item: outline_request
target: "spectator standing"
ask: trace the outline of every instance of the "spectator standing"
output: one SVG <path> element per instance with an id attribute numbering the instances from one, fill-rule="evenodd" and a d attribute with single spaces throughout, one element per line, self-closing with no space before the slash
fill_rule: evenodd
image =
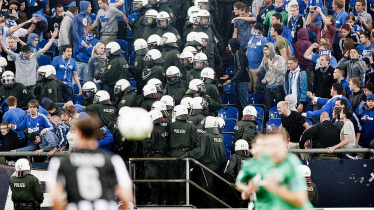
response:
<path id="1" fill-rule="evenodd" d="M 334 74 L 333 75 L 336 82 L 342 85 L 345 91 L 345 95 L 348 99 L 352 93 L 349 87 L 349 82 L 345 79 L 344 74 L 345 76 L 345 70 L 339 67 L 338 67 L 334 70 Z"/>
<path id="2" fill-rule="evenodd" d="M 266 13 L 266 16 L 263 22 L 263 23 L 265 27 L 265 33 L 267 37 L 268 33 L 272 27 L 271 19 L 273 14 L 277 12 L 281 14 L 283 18 L 282 25 L 287 25 L 288 16 L 288 12 L 285 9 L 284 0 L 276 0 L 274 4 L 274 10 L 272 10 Z"/>
<path id="3" fill-rule="evenodd" d="M 330 48 L 332 48 L 336 32 L 336 30 L 333 26 L 337 23 L 336 22 L 335 18 L 331 15 L 329 15 L 326 17 L 323 13 L 320 7 L 317 7 L 316 13 L 317 11 L 321 16 L 323 21 L 324 27 L 318 27 L 313 24 L 311 18 L 312 20 L 312 13 L 309 13 L 307 17 L 306 23 L 307 27 L 311 29 L 312 31 L 316 33 L 317 37 L 317 43 L 321 44 L 320 40 L 322 39 L 320 38 L 328 38 L 329 40 Z"/>
<path id="4" fill-rule="evenodd" d="M 283 101 L 284 97 L 283 82 L 283 77 L 285 73 L 285 61 L 282 56 L 276 54 L 274 49 L 274 45 L 271 43 L 267 43 L 263 48 L 264 52 L 263 65 L 266 72 L 264 79 L 261 82 L 266 85 L 265 92 L 265 105 L 266 111 L 273 107 L 274 100 L 279 101 Z"/>
<path id="5" fill-rule="evenodd" d="M 291 34 L 293 39 L 293 43 L 296 43 L 298 39 L 298 31 L 301 29 L 306 27 L 306 23 L 304 18 L 299 12 L 299 5 L 297 4 L 292 4 L 290 7 L 291 18 L 288 20 L 288 24 L 287 25 L 290 30 L 291 28 Z"/>
<path id="6" fill-rule="evenodd" d="M 333 124 L 337 129 L 338 127 L 339 132 L 340 132 L 344 124 L 344 123 L 345 122 L 341 121 L 340 116 L 341 110 L 342 112 L 342 107 L 335 106 L 334 109 L 333 113 L 332 114 L 332 120 L 334 121 Z M 340 135 L 339 137 L 339 142 L 340 140 Z"/>
<path id="7" fill-rule="evenodd" d="M 369 94 L 373 94 L 374 92 L 374 84 L 371 82 L 369 82 L 365 84 L 363 88 L 364 88 L 364 92 L 366 96 L 366 98 Z M 362 101 L 359 105 L 355 112 L 355 113 L 357 116 L 361 116 L 362 112 L 367 108 L 367 106 L 365 102 L 366 101 Z"/>
<path id="8" fill-rule="evenodd" d="M 371 142 L 372 142 L 374 134 L 374 128 L 373 130 L 374 124 L 374 95 L 372 94 L 368 94 L 370 95 L 367 95 L 366 103 L 367 109 L 363 111 L 362 115 L 361 116 L 362 134 L 361 141 L 358 143 L 363 147 L 369 147 L 370 143 Z"/>
<path id="9" fill-rule="evenodd" d="M 76 6 L 72 6 L 64 13 L 64 17 L 60 25 L 58 44 L 58 49 L 61 56 L 62 52 L 62 46 L 66 45 L 70 45 L 72 44 L 74 40 L 72 28 L 74 15 L 75 16 L 76 16 L 78 12 L 78 8 Z"/>
<path id="10" fill-rule="evenodd" d="M 0 126 L 0 128 L 2 136 L 2 146 L 0 147 L 0 151 L 3 152 L 8 152 L 16 149 L 21 148 L 27 145 L 27 142 L 14 131 L 15 130 L 10 129 L 9 124 L 10 123 L 6 122 L 3 121 Z M 13 161 L 17 159 L 16 157 L 6 157 L 4 158 L 8 161 Z"/>
<path id="11" fill-rule="evenodd" d="M 349 149 L 352 148 L 356 148 L 358 145 L 358 141 L 355 140 L 355 133 L 353 123 L 349 120 L 352 116 L 352 110 L 348 108 L 344 108 L 340 114 L 341 119 L 344 123 L 344 125 L 340 133 L 340 138 L 341 142 L 338 144 L 331 147 L 328 147 L 328 153 L 333 153 L 335 149 L 340 148 L 345 148 Z M 343 154 L 342 159 L 357 159 L 357 155 L 354 153 L 347 153 Z"/>
<path id="12" fill-rule="evenodd" d="M 338 36 L 339 38 L 339 45 L 341 54 L 342 54 L 343 56 L 347 49 L 348 50 L 352 49 L 354 47 L 347 47 L 346 44 L 345 40 L 350 38 L 353 42 L 355 48 L 356 47 L 360 44 L 360 39 L 359 34 L 358 34 L 350 29 L 352 28 L 350 24 L 347 23 L 342 25 L 340 32 Z"/>
<path id="13" fill-rule="evenodd" d="M 2 34 L 2 38 L 1 38 L 4 43 L 7 44 L 7 39 L 11 36 L 20 37 L 24 37 L 33 32 L 38 21 L 38 15 L 35 16 L 27 21 L 21 23 L 17 25 L 15 20 L 15 16 L 12 14 L 7 14 L 5 17 L 4 21 L 5 21 L 3 26 L 1 29 Z M 27 29 L 21 28 L 23 27 L 27 24 L 28 24 L 32 22 L 31 26 Z"/>
<path id="14" fill-rule="evenodd" d="M 360 33 L 360 40 L 361 44 L 356 47 L 359 49 L 359 54 L 363 56 L 363 57 L 367 57 L 372 59 L 373 54 L 374 50 L 374 44 L 371 43 L 370 38 L 370 33 L 365 31 Z"/>
<path id="15" fill-rule="evenodd" d="M 7 45 L 9 50 L 17 54 L 22 51 L 21 50 L 22 46 L 18 37 L 9 37 L 7 41 Z M 1 56 L 7 59 L 7 63 L 8 64 L 3 67 L 3 71 L 6 70 L 10 71 L 14 74 L 16 70 L 14 60 L 10 58 L 8 54 L 3 50 L 1 48 Z"/>
<path id="16" fill-rule="evenodd" d="M 80 1 L 79 6 L 80 6 L 80 10 L 79 14 L 75 15 L 73 19 L 72 29 L 73 31 L 73 36 L 74 38 L 72 43 L 69 44 L 73 44 L 73 46 L 80 44 L 80 38 L 86 34 L 85 32 L 85 28 L 92 25 L 93 21 L 90 16 L 89 13 L 91 13 L 92 8 L 90 2 L 88 1 Z"/>
<path id="17" fill-rule="evenodd" d="M 252 30 L 251 35 L 252 35 L 248 42 L 246 46 L 247 51 L 246 54 L 248 59 L 249 67 L 249 72 L 250 84 L 249 91 L 256 91 L 258 86 L 258 74 L 260 73 L 260 69 L 263 57 L 263 48 L 268 41 L 267 40 L 263 35 L 263 31 L 264 29 L 262 24 L 260 23 L 255 23 Z"/>
<path id="18" fill-rule="evenodd" d="M 285 91 L 286 95 L 290 95 L 292 94 L 297 96 L 297 111 L 301 113 L 301 112 L 305 111 L 308 101 L 308 95 L 307 97 L 308 87 L 307 76 L 305 71 L 300 71 L 300 68 L 298 64 L 298 60 L 296 57 L 292 56 L 288 61 L 288 65 L 289 71 L 286 72 L 285 77 L 285 84 L 284 82 Z"/>
<path id="19" fill-rule="evenodd" d="M 343 56 L 340 50 L 339 44 L 338 33 L 339 32 L 342 25 L 346 23 L 346 19 L 348 15 L 348 14 L 344 9 L 344 0 L 333 0 L 333 2 L 332 7 L 334 12 L 333 17 L 335 18 L 336 22 L 334 26 L 335 29 L 337 33 L 335 34 L 335 38 L 333 44 L 334 56 L 338 59 L 336 60 L 340 60 L 342 57 Z"/>
<path id="20" fill-rule="evenodd" d="M 278 113 L 282 115 L 281 119 L 281 123 L 282 123 L 279 129 L 281 131 L 285 128 L 289 134 L 290 136 L 290 141 L 288 145 L 288 149 L 299 149 L 299 144 L 300 138 L 302 134 L 305 130 L 309 128 L 309 125 L 305 120 L 298 112 L 289 110 L 288 102 L 284 101 L 282 101 L 278 103 L 277 107 Z"/>
<path id="21" fill-rule="evenodd" d="M 333 76 L 334 72 L 335 69 L 330 65 L 330 59 L 329 55 L 323 54 L 319 59 L 320 67 L 315 72 L 314 77 L 313 88 L 312 90 L 313 94 L 319 97 L 326 98 L 331 98 L 330 94 L 329 89 L 336 81 Z"/>
<path id="22" fill-rule="evenodd" d="M 358 106 L 361 102 L 365 100 L 366 96 L 363 90 L 361 90 L 361 83 L 360 79 L 356 78 L 351 78 L 349 83 L 349 87 L 352 92 L 353 93 L 349 96 L 349 100 L 352 106 L 353 110 L 354 112 Z"/>
<path id="23" fill-rule="evenodd" d="M 281 35 L 283 31 L 283 26 L 279 24 L 274 24 L 276 25 L 273 25 L 270 31 L 270 34 L 276 41 L 274 45 L 274 49 L 276 54 L 282 56 L 285 61 L 286 65 L 288 63 L 288 59 L 291 55 L 291 53 L 289 49 L 289 45 L 287 39 L 286 39 L 283 37 Z"/>
<path id="24" fill-rule="evenodd" d="M 56 69 L 56 73 L 57 79 L 63 81 L 67 89 L 67 94 L 66 92 L 63 96 L 65 102 L 69 101 L 73 101 L 73 86 L 72 79 L 74 79 L 76 84 L 77 84 L 79 91 L 79 95 L 81 95 L 82 91 L 80 83 L 77 72 L 77 65 L 76 61 L 72 57 L 72 46 L 70 45 L 65 45 L 61 47 L 62 55 L 55 57 L 52 61 L 51 65 Z"/>
<path id="25" fill-rule="evenodd" d="M 359 51 L 357 48 L 353 48 L 346 52 L 344 56 L 339 62 L 337 67 L 340 67 L 346 70 L 346 78 L 349 82 L 350 79 L 355 77 L 360 79 L 362 82 L 364 78 L 364 74 L 366 73 L 366 63 L 359 56 Z"/>
<path id="26" fill-rule="evenodd" d="M 93 74 L 92 70 L 90 73 L 88 63 L 90 58 L 92 54 L 93 49 L 96 44 L 100 42 L 95 36 L 99 32 L 91 26 L 87 26 L 84 30 L 84 34 L 79 40 L 73 56 L 77 63 L 77 73 L 78 77 L 83 78 L 83 81 L 93 81 Z M 82 74 L 83 72 L 83 76 L 81 76 Z"/>
<path id="27" fill-rule="evenodd" d="M 50 38 L 50 31 L 54 31 L 55 28 L 58 28 L 60 30 L 61 23 L 64 18 L 64 8 L 61 4 L 57 4 L 55 8 L 55 16 L 50 19 L 49 18 L 48 24 L 48 28 L 46 34 L 47 38 Z M 57 35 L 56 40 L 60 39 L 59 38 Z"/>
<path id="28" fill-rule="evenodd" d="M 118 24 L 118 18 L 123 18 L 126 23 L 128 28 L 131 29 L 128 23 L 128 20 L 125 14 L 116 8 L 108 5 L 108 0 L 100 0 L 98 1 L 100 9 L 98 12 L 96 19 L 92 25 L 94 27 L 98 26 L 99 22 L 101 26 L 101 37 L 100 41 L 104 43 L 104 45 L 106 45 L 111 42 L 115 42 L 117 40 Z"/>
<path id="29" fill-rule="evenodd" d="M 9 110 L 3 115 L 2 122 L 6 122 L 10 124 L 14 124 L 16 125 L 21 124 L 21 123 L 26 115 L 26 113 L 23 109 L 17 108 L 17 98 L 13 96 L 9 96 L 7 99 L 7 103 L 9 108 Z M 25 139 L 25 136 L 23 130 L 19 130 L 19 131 L 12 129 L 12 131 L 16 132 L 17 136 L 22 137 L 20 138 Z"/>
<path id="30" fill-rule="evenodd" d="M 239 17 L 233 19 L 235 20 L 232 20 L 237 22 L 234 22 L 234 30 L 232 38 L 238 38 L 240 42 L 240 49 L 245 52 L 248 41 L 251 39 L 252 23 L 256 22 L 256 17 L 253 15 L 249 13 L 249 7 L 246 5 L 242 5 L 239 10 Z"/>
<path id="31" fill-rule="evenodd" d="M 259 23 L 263 23 L 265 19 L 268 12 L 274 10 L 274 8 L 273 1 L 271 0 L 264 0 L 263 2 L 264 4 L 259 10 L 257 14 L 257 17 L 256 22 Z M 267 34 L 268 29 L 263 32 L 266 34 Z"/>
<path id="32" fill-rule="evenodd" d="M 316 44 L 318 43 L 313 43 L 307 50 L 304 54 L 304 58 L 312 61 L 315 65 L 315 70 L 318 70 L 319 68 L 319 59 L 321 55 L 325 54 L 329 55 L 330 59 L 330 65 L 335 68 L 337 67 L 337 61 L 335 57 L 331 55 L 330 45 L 326 43 Z M 318 48 L 319 49 L 319 53 L 317 54 L 313 54 L 313 50 L 314 48 Z"/>
<path id="33" fill-rule="evenodd" d="M 103 89 L 102 88 L 102 83 L 100 79 L 100 75 L 106 70 L 107 66 L 107 56 L 105 52 L 105 46 L 102 42 L 98 42 L 93 48 L 91 56 L 88 63 L 88 70 L 89 74 L 92 74 L 93 80 L 99 90 Z"/>
<path id="34" fill-rule="evenodd" d="M 355 3 L 355 11 L 351 12 L 356 18 L 358 21 L 360 28 L 360 32 L 366 31 L 370 31 L 369 32 L 373 29 L 372 22 L 373 24 L 372 16 L 366 12 L 364 10 L 366 6 L 366 1 L 364 0 L 356 0 Z"/>
<path id="35" fill-rule="evenodd" d="M 271 21 L 272 25 L 277 24 L 282 25 L 283 29 L 283 31 L 281 34 L 282 37 L 286 39 L 287 39 L 291 54 L 294 55 L 293 46 L 292 48 L 293 40 L 291 31 L 287 26 L 283 25 L 282 24 L 283 17 L 282 16 L 280 13 L 274 13 L 271 18 Z M 270 31 L 269 32 L 268 41 L 274 44 L 276 43 L 276 39 L 271 36 Z"/>

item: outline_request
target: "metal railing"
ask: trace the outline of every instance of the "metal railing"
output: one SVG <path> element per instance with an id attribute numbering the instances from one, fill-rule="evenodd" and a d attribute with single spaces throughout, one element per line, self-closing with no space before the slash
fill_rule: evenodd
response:
<path id="1" fill-rule="evenodd" d="M 0 157 L 14 157 L 31 156 L 48 156 L 48 152 L 42 152 L 42 154 L 41 155 L 37 155 L 35 151 L 32 151 L 28 152 L 0 152 Z M 56 152 L 52 157 L 54 156 L 61 157 L 67 156 L 67 153 L 65 152 Z"/>

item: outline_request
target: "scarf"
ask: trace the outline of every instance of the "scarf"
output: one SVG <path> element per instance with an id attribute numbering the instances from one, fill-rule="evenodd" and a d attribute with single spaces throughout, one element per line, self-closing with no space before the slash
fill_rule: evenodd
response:
<path id="1" fill-rule="evenodd" d="M 101 55 L 98 55 L 98 58 L 100 62 L 100 73 L 103 73 L 107 66 L 107 58 L 105 54 Z"/>
<path id="2" fill-rule="evenodd" d="M 91 40 L 95 38 L 95 35 L 93 34 L 84 34 L 84 39 L 85 37 L 86 42 L 90 42 Z"/>
<path id="3" fill-rule="evenodd" d="M 254 48 L 257 46 L 252 46 L 252 42 L 253 40 L 256 36 L 260 36 L 260 40 L 259 41 L 261 46 L 261 40 L 262 34 L 257 32 L 252 29 L 251 34 L 252 35 L 249 41 L 248 42 L 248 46 Z"/>
<path id="4" fill-rule="evenodd" d="M 274 10 L 277 12 L 281 12 L 285 9 L 284 5 L 280 7 L 278 7 L 274 6 Z"/>
<path id="5" fill-rule="evenodd" d="M 330 67 L 330 63 L 328 66 L 324 68 L 322 67 L 320 67 L 320 71 L 323 73 L 326 73 L 329 67 Z"/>
<path id="6" fill-rule="evenodd" d="M 329 50 L 321 50 L 323 51 L 319 51 L 320 56 L 324 54 L 326 54 L 330 56 L 331 59 L 332 55 L 331 57 L 331 51 Z"/>
<path id="7" fill-rule="evenodd" d="M 14 49 L 9 49 L 14 52 L 17 48 L 17 45 Z"/>
<path id="8" fill-rule="evenodd" d="M 360 14 L 359 15 L 357 11 L 353 11 L 353 15 L 356 17 L 361 18 L 359 17 L 364 17 L 364 11 L 360 12 L 362 13 Z M 358 27 L 358 28 L 358 32 L 356 27 L 353 28 L 355 28 L 355 32 L 356 31 L 359 33 L 363 31 L 363 28 L 362 23 L 361 21 Z M 358 25 L 353 25 L 356 26 Z M 353 6 L 354 8 L 354 5 Z"/>
<path id="9" fill-rule="evenodd" d="M 290 73 L 292 81 L 291 86 L 291 92 L 288 94 L 293 94 L 297 95 L 297 79 L 299 75 L 300 71 L 299 64 L 294 70 L 290 69 Z"/>
<path id="10" fill-rule="evenodd" d="M 299 18 L 300 16 L 301 18 L 300 12 L 297 17 L 295 19 L 292 17 L 290 18 L 291 26 L 292 26 L 291 31 L 292 36 L 294 39 L 295 35 L 297 26 L 297 22 Z"/>
<path id="11" fill-rule="evenodd" d="M 16 25 L 16 21 L 13 21 L 9 19 L 5 19 L 5 24 L 11 26 L 12 27 Z"/>

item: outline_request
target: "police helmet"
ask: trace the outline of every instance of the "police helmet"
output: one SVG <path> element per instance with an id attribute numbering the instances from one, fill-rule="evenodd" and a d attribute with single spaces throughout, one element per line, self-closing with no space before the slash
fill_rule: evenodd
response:
<path id="1" fill-rule="evenodd" d="M 206 92 L 206 88 L 205 85 L 202 80 L 198 79 L 194 79 L 190 81 L 189 85 L 189 89 L 187 90 L 187 94 L 199 93 L 204 94 Z"/>
<path id="2" fill-rule="evenodd" d="M 148 48 L 151 49 L 157 49 L 161 44 L 161 37 L 159 35 L 155 34 L 154 34 L 150 36 L 149 36 L 147 40 Z"/>
<path id="3" fill-rule="evenodd" d="M 236 141 L 235 144 L 235 151 L 244 150 L 249 150 L 249 145 L 247 141 L 243 139 L 240 139 Z"/>
<path id="4" fill-rule="evenodd" d="M 191 102 L 193 98 L 189 97 L 185 97 L 181 100 L 180 105 L 186 106 L 189 111 L 191 109 L 190 102 Z"/>
<path id="5" fill-rule="evenodd" d="M 195 21 L 198 21 L 200 25 L 205 26 L 210 25 L 211 18 L 210 15 L 209 11 L 205 10 L 199 10 L 199 12 L 197 14 L 197 20 Z"/>
<path id="6" fill-rule="evenodd" d="M 106 49 L 107 53 L 109 56 L 115 52 L 121 49 L 119 44 L 116 42 L 111 42 L 106 45 Z"/>
<path id="7" fill-rule="evenodd" d="M 188 51 L 184 51 L 180 54 L 180 58 L 181 64 L 184 64 L 182 65 L 187 66 L 191 64 L 193 64 L 193 62 L 194 56 L 192 52 Z M 186 64 L 185 62 L 186 60 Z"/>
<path id="8" fill-rule="evenodd" d="M 219 117 L 217 117 L 218 121 L 218 127 L 220 132 L 222 132 L 225 128 L 225 120 L 223 118 Z"/>
<path id="9" fill-rule="evenodd" d="M 148 0 L 134 0 L 133 3 L 133 11 L 136 12 L 140 11 L 142 8 L 148 4 Z"/>
<path id="10" fill-rule="evenodd" d="M 156 18 L 158 14 L 158 12 L 157 11 L 153 9 L 149 9 L 145 14 L 144 21 L 143 21 L 145 26 L 146 24 L 147 26 L 151 25 L 156 24 Z"/>
<path id="11" fill-rule="evenodd" d="M 83 96 L 85 99 L 89 99 L 94 98 L 94 94 L 95 95 L 97 91 L 97 87 L 95 83 L 90 81 L 89 81 L 85 83 L 84 84 L 82 88 Z"/>
<path id="12" fill-rule="evenodd" d="M 218 118 L 216 117 L 211 116 L 207 116 L 205 120 L 204 129 L 206 131 L 210 133 L 217 134 L 221 133 L 220 132 L 218 126 L 219 125 Z"/>
<path id="13" fill-rule="evenodd" d="M 165 123 L 166 121 L 165 117 L 164 119 L 162 112 L 161 114 L 161 111 L 157 110 L 151 110 L 149 113 L 154 124 L 155 123 Z"/>
<path id="14" fill-rule="evenodd" d="M 157 24 L 157 26 L 161 28 L 165 28 L 169 26 L 171 22 L 170 15 L 166 12 L 162 11 L 160 12 L 159 12 L 156 18 Z M 164 22 L 165 21 L 167 22 Z"/>
<path id="15" fill-rule="evenodd" d="M 117 81 L 114 87 L 114 94 L 118 94 L 125 91 L 131 91 L 135 89 L 133 86 L 131 86 L 130 82 L 128 80 L 124 79 L 121 79 Z"/>
<path id="16" fill-rule="evenodd" d="M 22 159 L 17 160 L 15 164 L 15 170 L 16 174 L 15 172 L 16 177 L 22 177 L 30 173 L 31 173 L 31 166 L 30 162 L 26 159 L 24 158 L 20 158 Z"/>
<path id="17" fill-rule="evenodd" d="M 197 53 L 197 51 L 195 47 L 191 46 L 187 46 L 183 49 L 183 53 L 184 52 L 188 51 L 193 53 L 194 57 Z"/>
<path id="18" fill-rule="evenodd" d="M 175 47 L 178 47 L 177 42 L 177 38 L 175 34 L 170 32 L 166 32 L 168 33 L 164 33 L 161 38 L 161 45 L 167 45 Z"/>
<path id="19" fill-rule="evenodd" d="M 208 59 L 206 55 L 207 54 L 205 54 L 201 52 L 199 53 L 197 53 L 194 57 L 194 68 L 197 69 L 202 69 L 208 66 Z"/>
<path id="20" fill-rule="evenodd" d="M 200 9 L 198 8 L 200 7 L 195 6 L 191 6 L 188 10 L 187 14 L 187 18 L 191 17 L 192 14 L 197 14 Z"/>
<path id="21" fill-rule="evenodd" d="M 166 109 L 168 110 L 172 110 L 175 106 L 175 102 L 174 98 L 169 95 L 165 95 L 161 97 L 160 101 L 164 103 L 166 105 Z"/>
<path id="22" fill-rule="evenodd" d="M 243 116 L 242 120 L 248 120 L 255 121 L 257 117 L 257 111 L 255 107 L 250 105 L 246 106 L 243 110 Z"/>
<path id="23" fill-rule="evenodd" d="M 140 39 L 136 39 L 134 43 L 134 48 L 137 55 L 145 55 L 148 51 L 148 45 L 146 40 L 139 38 Z"/>
<path id="24" fill-rule="evenodd" d="M 38 75 L 38 79 L 37 82 L 41 82 L 45 80 L 46 79 L 51 79 L 52 72 L 51 68 L 50 68 L 47 66 L 41 66 L 37 71 Z"/>
<path id="25" fill-rule="evenodd" d="M 104 90 L 99 90 L 95 95 L 93 102 L 93 103 L 97 103 L 102 102 L 108 100 L 110 100 L 110 96 L 108 92 Z"/>
<path id="26" fill-rule="evenodd" d="M 180 80 L 181 74 L 179 68 L 175 66 L 171 66 L 167 69 L 166 74 L 166 75 L 168 83 L 173 84 L 176 82 L 178 82 Z"/>
<path id="27" fill-rule="evenodd" d="M 190 114 L 194 116 L 195 115 L 202 113 L 202 111 L 208 109 L 208 103 L 203 99 L 205 98 L 199 97 L 195 97 L 191 100 L 190 104 L 191 108 Z"/>
<path id="28" fill-rule="evenodd" d="M 178 105 L 174 107 L 172 115 L 173 121 L 174 122 L 176 120 L 183 120 L 185 121 L 189 119 L 188 112 L 187 108 L 185 106 L 181 105 Z"/>
<path id="29" fill-rule="evenodd" d="M 195 31 L 188 33 L 188 34 L 186 38 L 186 46 L 188 46 L 192 45 L 192 43 L 194 40 L 197 33 L 198 32 L 194 32 Z"/>
<path id="30" fill-rule="evenodd" d="M 200 76 L 202 81 L 205 83 L 211 84 L 215 79 L 215 72 L 212 68 L 208 67 L 207 67 L 205 68 L 201 71 L 201 72 Z"/>
<path id="31" fill-rule="evenodd" d="M 298 168 L 298 169 L 302 176 L 304 176 L 306 178 L 306 182 L 309 183 L 311 183 L 311 171 L 309 167 L 305 165 L 300 165 Z"/>
<path id="32" fill-rule="evenodd" d="M 157 101 L 153 103 L 151 107 L 151 110 L 157 110 L 163 112 L 161 111 L 165 111 L 167 110 L 166 105 L 165 103 L 160 101 Z"/>
<path id="33" fill-rule="evenodd" d="M 12 87 L 15 82 L 15 76 L 13 72 L 9 71 L 5 71 L 2 75 L 2 77 L 1 81 L 4 86 L 8 87 Z"/>
<path id="34" fill-rule="evenodd" d="M 154 99 L 158 97 L 157 94 L 157 90 L 155 86 L 153 85 L 145 85 L 143 88 L 143 94 L 144 98 L 154 98 Z"/>
<path id="35" fill-rule="evenodd" d="M 148 84 L 156 86 L 157 90 L 157 92 L 163 92 L 163 86 L 162 82 L 158 79 L 157 78 L 153 78 L 151 79 L 146 83 Z"/>

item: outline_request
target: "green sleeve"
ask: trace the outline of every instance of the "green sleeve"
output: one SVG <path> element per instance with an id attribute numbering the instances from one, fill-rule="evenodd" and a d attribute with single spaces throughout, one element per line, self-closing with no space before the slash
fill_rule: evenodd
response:
<path id="1" fill-rule="evenodd" d="M 35 177 L 33 178 L 35 178 L 34 185 L 34 196 L 36 201 L 40 204 L 43 202 L 44 198 L 44 196 L 42 186 L 39 180 Z"/>
<path id="2" fill-rule="evenodd" d="M 306 187 L 306 183 L 305 178 L 301 175 L 297 169 L 301 164 L 300 160 L 294 155 L 292 154 L 288 154 L 290 164 L 289 165 L 286 173 L 284 174 L 286 175 L 285 179 L 288 180 L 288 185 L 290 190 L 294 192 L 300 191 L 305 189 Z"/>
<path id="3" fill-rule="evenodd" d="M 274 13 L 268 12 L 266 15 L 266 16 L 263 23 L 265 25 L 270 25 L 270 16 L 271 18 L 270 13 L 272 14 Z M 269 29 L 270 31 L 270 28 Z"/>
<path id="4" fill-rule="evenodd" d="M 250 159 L 252 160 L 247 161 L 242 164 L 242 167 L 238 174 L 237 178 L 236 176 L 236 181 L 238 182 L 247 183 L 251 178 L 250 172 L 249 170 L 251 167 L 251 162 L 255 161 L 253 160 L 255 159 Z"/>

